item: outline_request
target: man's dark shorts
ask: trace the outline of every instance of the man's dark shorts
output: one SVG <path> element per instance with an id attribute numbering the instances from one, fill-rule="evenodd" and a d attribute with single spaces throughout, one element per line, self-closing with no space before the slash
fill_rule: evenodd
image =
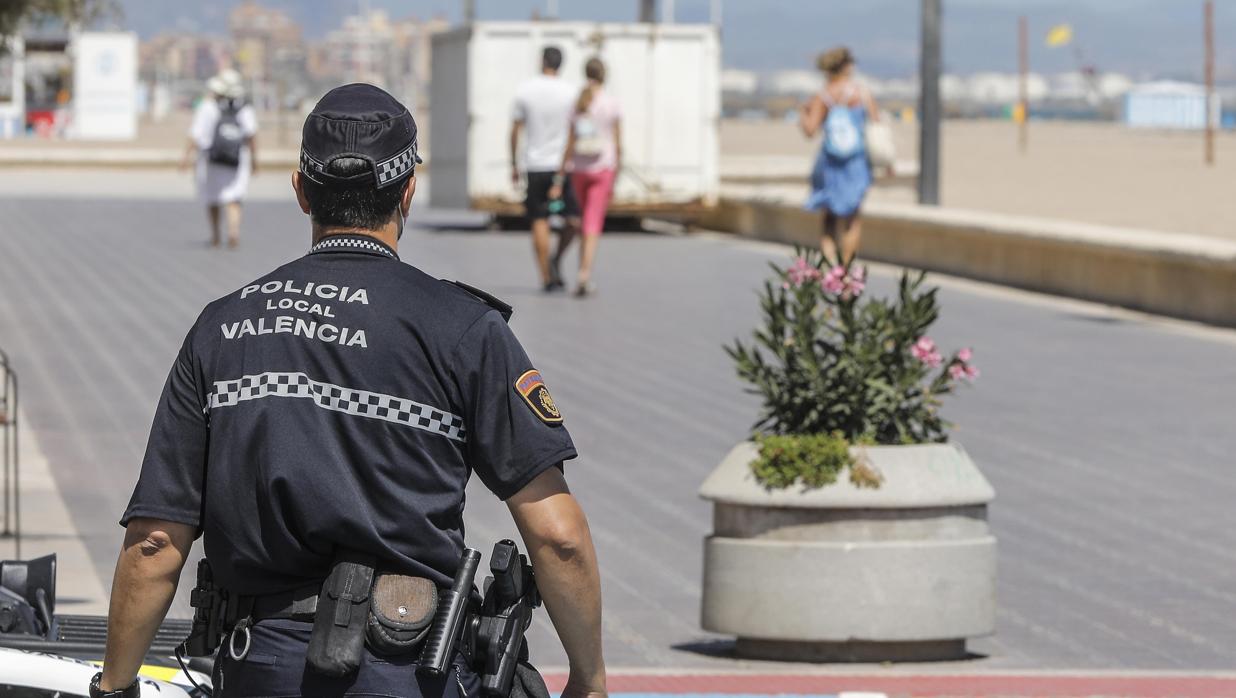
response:
<path id="1" fill-rule="evenodd" d="M 226 637 L 216 664 L 214 679 L 215 696 L 221 698 L 247 698 L 277 696 L 296 696 L 330 698 L 346 696 L 406 696 L 410 698 L 468 698 L 481 695 L 478 676 L 462 667 L 460 658 L 446 676 L 430 677 L 417 674 L 414 658 L 385 658 L 373 655 L 367 648 L 357 674 L 338 679 L 328 678 L 307 670 L 305 660 L 312 623 L 273 619 L 260 621 L 252 629 L 251 648 L 244 660 L 236 661 L 226 656 L 228 643 Z"/>
<path id="2" fill-rule="evenodd" d="M 550 217 L 548 193 L 553 183 L 554 172 L 527 172 L 527 195 L 525 203 L 527 216 L 530 220 L 544 219 Z M 580 211 L 569 174 L 564 180 L 563 189 L 564 209 L 558 214 L 570 218 L 579 217 Z"/>

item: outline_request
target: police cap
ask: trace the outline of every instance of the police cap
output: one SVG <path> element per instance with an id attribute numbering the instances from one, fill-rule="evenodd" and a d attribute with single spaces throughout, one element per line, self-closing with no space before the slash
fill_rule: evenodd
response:
<path id="1" fill-rule="evenodd" d="M 304 123 L 299 168 L 302 175 L 322 185 L 384 188 L 402 183 L 413 173 L 415 165 L 422 162 L 417 153 L 417 125 L 406 107 L 384 90 L 370 84 L 354 83 L 334 88 L 322 97 Z M 373 170 L 347 176 L 340 176 L 329 172 L 329 165 L 338 158 L 354 158 L 367 161 Z"/>

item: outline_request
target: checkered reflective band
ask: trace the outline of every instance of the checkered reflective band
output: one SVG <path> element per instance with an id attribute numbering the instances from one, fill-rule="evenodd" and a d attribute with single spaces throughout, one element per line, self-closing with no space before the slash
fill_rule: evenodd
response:
<path id="1" fill-rule="evenodd" d="M 370 240 L 353 237 L 329 237 L 312 246 L 309 251 L 310 254 L 331 249 L 355 249 L 363 251 L 379 253 L 387 257 L 398 258 L 395 254 L 383 244 Z"/>
<path id="2" fill-rule="evenodd" d="M 314 380 L 299 372 L 267 372 L 234 379 L 214 382 L 214 391 L 208 396 L 208 411 L 237 405 L 241 402 L 271 397 L 307 398 L 320 408 L 356 416 L 377 419 L 421 430 L 460 442 L 466 442 L 463 418 L 437 408 L 411 400 L 380 393 L 354 389 Z"/>
<path id="3" fill-rule="evenodd" d="M 316 174 L 320 174 L 325 172 L 325 165 L 311 156 L 302 148 L 300 152 L 300 170 L 304 173 L 309 174 L 311 177 Z"/>
<path id="4" fill-rule="evenodd" d="M 377 187 L 382 188 L 398 181 L 414 169 L 417 158 L 417 143 L 414 138 L 408 148 L 391 158 L 377 164 Z"/>

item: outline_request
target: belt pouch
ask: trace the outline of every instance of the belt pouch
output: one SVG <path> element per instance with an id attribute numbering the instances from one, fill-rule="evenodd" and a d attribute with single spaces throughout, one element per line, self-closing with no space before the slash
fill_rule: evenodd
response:
<path id="1" fill-rule="evenodd" d="M 431 580 L 425 578 L 394 574 L 379 574 L 374 582 L 369 613 L 366 640 L 369 646 L 375 653 L 387 655 L 410 655 L 420 644 L 427 634 L 435 616 L 438 602 L 437 587 Z"/>
<path id="2" fill-rule="evenodd" d="M 362 659 L 366 621 L 370 604 L 370 592 L 374 575 L 374 557 L 345 551 L 337 557 L 321 590 L 307 653 L 307 664 L 316 672 L 331 677 L 343 677 L 356 671 Z"/>

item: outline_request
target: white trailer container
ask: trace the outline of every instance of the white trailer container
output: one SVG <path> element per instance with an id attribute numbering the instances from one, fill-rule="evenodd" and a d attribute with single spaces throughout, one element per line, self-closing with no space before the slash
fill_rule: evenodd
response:
<path id="1" fill-rule="evenodd" d="M 1207 125 L 1207 93 L 1204 85 L 1170 81 L 1161 81 L 1137 85 L 1126 93 L 1124 115 L 1126 125 L 1136 128 L 1185 129 L 1201 130 Z M 1219 119 L 1219 99 L 1212 101 L 1211 118 L 1216 125 Z"/>
<path id="2" fill-rule="evenodd" d="M 607 88 L 622 103 L 623 168 L 616 184 L 612 212 L 638 214 L 715 204 L 719 191 L 718 151 L 720 50 L 717 29 L 714 25 L 547 22 L 476 22 L 433 36 L 427 159 L 432 206 L 480 209 L 501 215 L 521 212 L 522 194 L 510 182 L 509 137 L 513 99 L 518 84 L 539 73 L 541 50 L 550 44 L 563 50 L 562 79 L 582 87 L 584 62 L 598 55 L 607 65 Z"/>

